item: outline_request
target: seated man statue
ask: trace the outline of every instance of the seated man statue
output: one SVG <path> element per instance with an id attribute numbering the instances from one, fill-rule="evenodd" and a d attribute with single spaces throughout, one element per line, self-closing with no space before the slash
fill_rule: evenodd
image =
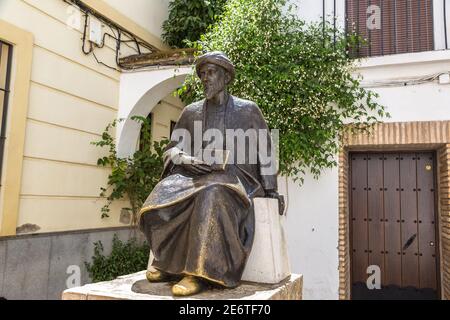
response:
<path id="1" fill-rule="evenodd" d="M 267 125 L 259 108 L 255 103 L 229 95 L 226 88 L 234 79 L 235 69 L 231 61 L 222 52 L 211 52 L 198 57 L 196 64 L 196 71 L 201 80 L 204 90 L 205 99 L 187 106 L 183 111 L 174 129 L 171 140 L 164 153 L 164 171 L 161 180 L 148 197 L 140 212 L 139 225 L 146 237 L 154 255 L 153 270 L 147 272 L 148 282 L 180 281 L 172 286 L 172 293 L 180 297 L 198 293 L 204 289 L 206 284 L 215 284 L 222 287 L 231 288 L 238 286 L 251 249 L 254 236 L 255 221 L 253 197 L 268 197 L 279 199 L 281 215 L 284 205 L 277 191 L 277 176 L 273 143 Z"/>

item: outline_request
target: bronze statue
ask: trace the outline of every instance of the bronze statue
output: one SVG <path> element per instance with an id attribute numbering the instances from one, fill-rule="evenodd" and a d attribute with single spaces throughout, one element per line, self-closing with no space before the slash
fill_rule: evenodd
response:
<path id="1" fill-rule="evenodd" d="M 147 279 L 151 282 L 159 282 L 181 278 L 172 288 L 173 295 L 184 296 L 201 292 L 207 283 L 230 288 L 238 286 L 253 243 L 255 223 L 253 203 L 252 199 L 256 197 L 268 197 L 280 199 L 280 214 L 284 205 L 277 191 L 277 170 L 262 170 L 275 163 L 272 141 L 266 123 L 260 110 L 255 103 L 228 95 L 226 87 L 234 79 L 235 69 L 231 61 L 222 52 L 211 52 L 197 58 L 196 71 L 204 87 L 205 100 L 195 102 L 184 109 L 177 123 L 168 146 L 165 151 L 165 168 L 161 180 L 149 196 L 141 210 L 139 224 L 149 243 L 155 258 L 152 264 L 154 271 L 147 271 Z M 246 134 L 240 144 L 232 144 L 242 133 Z M 206 151 L 214 161 L 207 160 Z"/>

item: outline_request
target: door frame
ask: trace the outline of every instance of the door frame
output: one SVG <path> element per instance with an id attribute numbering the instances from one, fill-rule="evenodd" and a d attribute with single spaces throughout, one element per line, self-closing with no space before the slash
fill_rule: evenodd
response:
<path id="1" fill-rule="evenodd" d="M 341 146 L 338 155 L 338 229 L 339 299 L 346 300 L 351 298 L 350 241 L 349 184 L 349 152 L 381 152 L 434 151 L 436 155 L 436 176 L 437 192 L 436 197 L 438 218 L 436 222 L 437 234 L 437 244 L 439 248 L 438 266 L 439 270 L 438 285 L 440 289 L 439 295 L 441 299 L 450 299 L 450 120 L 444 121 L 396 122 L 375 124 L 368 133 L 364 132 L 357 134 L 344 134 L 341 141 Z"/>
<path id="2" fill-rule="evenodd" d="M 433 200 L 434 204 L 435 236 L 436 242 L 436 275 L 437 287 L 436 287 L 438 298 L 440 300 L 442 295 L 441 280 L 441 246 L 440 225 L 438 199 L 439 198 L 438 177 L 439 170 L 438 163 L 438 154 L 437 150 L 416 149 L 398 150 L 394 150 L 390 149 L 368 150 L 354 150 L 348 151 L 347 158 L 348 160 L 350 158 L 352 154 L 391 154 L 418 153 L 425 152 L 433 154 L 433 177 L 434 175 L 433 186 L 435 191 Z M 348 161 L 348 184 L 347 188 L 349 205 L 349 244 L 350 258 L 349 262 L 350 274 L 350 294 L 349 299 L 352 300 L 352 290 L 351 288 L 353 281 L 352 277 L 353 273 L 351 269 L 353 256 L 352 252 L 353 252 L 353 229 L 351 221 L 352 215 L 351 202 L 352 204 L 351 180 L 352 182 L 352 162 Z"/>

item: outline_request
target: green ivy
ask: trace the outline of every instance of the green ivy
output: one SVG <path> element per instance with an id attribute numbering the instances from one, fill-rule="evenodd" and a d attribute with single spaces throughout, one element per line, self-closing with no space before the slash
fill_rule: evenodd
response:
<path id="1" fill-rule="evenodd" d="M 102 218 L 108 217 L 110 212 L 110 205 L 115 200 L 121 199 L 126 197 L 130 203 L 131 208 L 123 208 L 132 212 L 132 224 L 136 224 L 137 220 L 137 214 L 148 196 L 152 190 L 159 181 L 163 170 L 163 155 L 164 149 L 168 142 L 167 139 L 152 142 L 150 131 L 151 125 L 148 119 L 140 116 L 133 116 L 131 119 L 141 124 L 141 133 L 140 148 L 131 157 L 125 158 L 118 158 L 114 138 L 111 132 L 117 126 L 118 120 L 114 121 L 108 125 L 103 133 L 100 141 L 91 143 L 96 146 L 108 148 L 109 154 L 97 160 L 97 165 L 111 168 L 111 174 L 109 174 L 106 188 L 101 188 L 100 196 L 107 197 L 107 203 L 101 210 Z M 107 194 L 110 189 L 109 196 Z"/>
<path id="2" fill-rule="evenodd" d="M 125 243 L 120 240 L 115 233 L 112 243 L 112 252 L 107 256 L 104 255 L 104 248 L 102 242 L 100 241 L 94 243 L 94 255 L 91 262 L 85 262 L 85 265 L 90 277 L 93 282 L 106 281 L 112 280 L 122 275 L 125 275 L 145 270 L 148 262 L 150 249 L 147 243 L 140 244 L 135 238 L 132 238 Z"/>
<path id="3" fill-rule="evenodd" d="M 197 41 L 203 33 L 205 33 L 208 27 L 213 24 L 217 17 L 222 13 L 224 4 L 227 0 L 172 0 L 169 5 L 169 17 L 163 24 L 163 30 L 162 39 L 168 44 L 173 47 L 183 48 L 186 47 L 186 41 Z"/>
<path id="4" fill-rule="evenodd" d="M 293 6 L 288 7 L 287 0 L 228 0 L 222 17 L 199 41 L 193 44 L 201 53 L 216 50 L 224 51 L 234 63 L 237 71 L 235 80 L 229 89 L 230 93 L 239 97 L 255 101 L 261 109 L 270 127 L 280 129 L 279 153 L 280 157 L 280 172 L 302 182 L 305 174 L 308 170 L 317 178 L 325 168 L 330 168 L 336 165 L 336 157 L 343 134 L 348 130 L 353 132 L 363 130 L 367 131 L 370 126 L 389 115 L 381 105 L 376 102 L 377 95 L 361 87 L 360 78 L 354 76 L 354 61 L 349 56 L 349 50 L 358 43 L 359 38 L 354 35 L 347 35 L 328 24 L 306 24 L 295 14 Z M 202 98 L 201 83 L 195 73 L 188 78 L 179 92 L 183 100 L 188 103 Z M 353 126 L 346 125 L 351 122 Z"/>

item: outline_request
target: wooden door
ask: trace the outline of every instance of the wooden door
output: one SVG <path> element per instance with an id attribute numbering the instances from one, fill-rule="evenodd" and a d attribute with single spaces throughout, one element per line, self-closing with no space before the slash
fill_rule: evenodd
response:
<path id="1" fill-rule="evenodd" d="M 350 169 L 351 267 L 352 291 L 352 299 L 433 299 L 438 298 L 438 252 L 436 235 L 435 166 L 435 158 L 433 152 L 412 152 L 408 153 L 350 153 L 351 164 Z M 381 289 L 369 290 L 366 283 L 369 276 L 368 266 L 378 266 L 380 271 Z"/>

